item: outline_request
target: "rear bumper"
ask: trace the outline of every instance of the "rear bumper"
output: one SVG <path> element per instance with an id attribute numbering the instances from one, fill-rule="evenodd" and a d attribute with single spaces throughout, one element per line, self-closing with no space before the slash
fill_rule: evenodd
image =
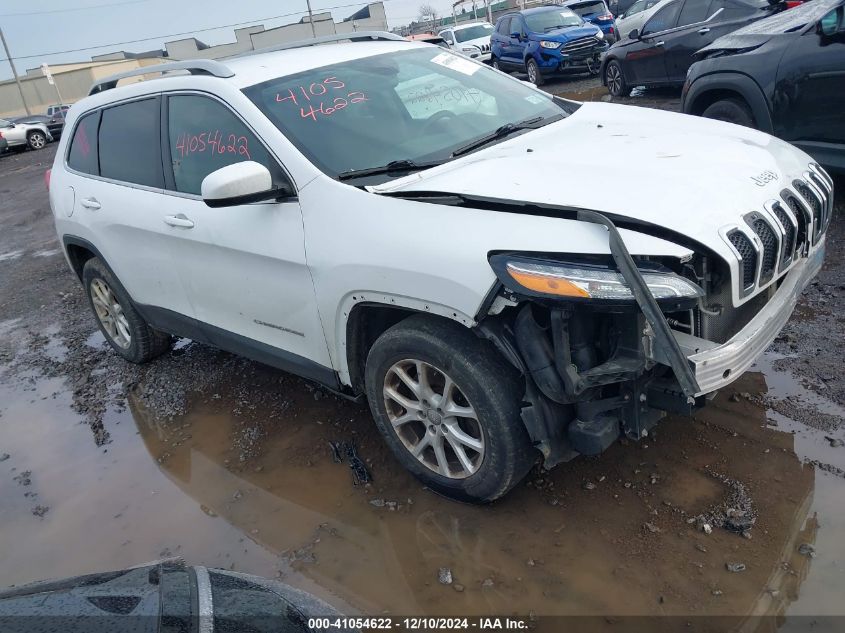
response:
<path id="1" fill-rule="evenodd" d="M 825 245 L 824 240 L 810 255 L 792 268 L 773 297 L 759 313 L 753 317 L 745 327 L 727 342 L 721 345 L 687 334 L 675 331 L 673 333 L 689 363 L 696 378 L 700 390 L 696 395 L 706 394 L 726 386 L 735 380 L 754 363 L 773 341 L 788 321 L 803 290 L 817 274 L 823 264 Z"/>

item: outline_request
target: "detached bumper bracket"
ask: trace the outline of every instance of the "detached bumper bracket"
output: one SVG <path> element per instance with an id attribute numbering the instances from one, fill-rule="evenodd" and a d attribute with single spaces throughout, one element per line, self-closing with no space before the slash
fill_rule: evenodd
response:
<path id="1" fill-rule="evenodd" d="M 671 330 L 654 297 L 639 272 L 636 265 L 626 247 L 620 233 L 612 221 L 603 214 L 590 210 L 578 209 L 577 220 L 603 225 L 608 230 L 610 251 L 616 265 L 630 287 L 639 307 L 653 331 L 656 345 L 661 347 L 685 395 L 691 399 L 700 391 L 695 375 Z"/>

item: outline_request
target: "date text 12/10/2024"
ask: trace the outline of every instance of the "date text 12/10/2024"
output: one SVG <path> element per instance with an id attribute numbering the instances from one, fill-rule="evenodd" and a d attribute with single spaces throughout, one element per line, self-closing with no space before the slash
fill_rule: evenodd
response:
<path id="1" fill-rule="evenodd" d="M 351 617 L 309 618 L 307 627 L 316 631 L 331 631 L 336 630 L 359 629 L 366 631 L 385 630 L 433 631 L 464 630 L 512 631 L 527 630 L 531 627 L 528 619 L 508 617 L 474 617 L 470 618 L 454 617 L 389 617 Z"/>

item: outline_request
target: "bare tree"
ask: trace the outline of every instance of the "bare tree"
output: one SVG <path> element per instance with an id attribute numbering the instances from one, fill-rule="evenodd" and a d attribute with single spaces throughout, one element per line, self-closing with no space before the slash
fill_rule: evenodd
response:
<path id="1" fill-rule="evenodd" d="M 434 31 L 438 17 L 437 10 L 430 4 L 424 3 L 419 6 L 419 22 L 430 22 L 430 29 Z"/>

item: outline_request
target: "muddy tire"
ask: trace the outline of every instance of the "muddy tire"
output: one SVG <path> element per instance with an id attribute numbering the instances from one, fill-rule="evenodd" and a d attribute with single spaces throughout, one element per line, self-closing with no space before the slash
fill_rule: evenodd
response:
<path id="1" fill-rule="evenodd" d="M 116 278 L 100 259 L 92 258 L 85 263 L 83 270 L 83 283 L 89 304 L 101 331 L 112 348 L 125 359 L 131 362 L 141 364 L 159 356 L 169 350 L 172 342 L 172 336 L 153 329 L 136 310 L 127 292 Z"/>
<path id="2" fill-rule="evenodd" d="M 728 122 L 747 127 L 755 127 L 754 120 L 749 108 L 745 103 L 737 99 L 725 99 L 716 102 L 707 107 L 702 114 L 703 117 Z"/>
<path id="3" fill-rule="evenodd" d="M 617 97 L 626 97 L 630 95 L 632 87 L 627 85 L 622 68 L 617 60 L 611 60 L 604 69 L 604 82 L 612 96 Z"/>
<path id="4" fill-rule="evenodd" d="M 533 58 L 529 58 L 526 62 L 526 71 L 530 82 L 537 86 L 541 86 L 546 82 L 541 72 L 537 63 Z"/>
<path id="5" fill-rule="evenodd" d="M 520 375 L 498 353 L 489 342 L 478 338 L 458 323 L 425 315 L 417 315 L 409 318 L 392 327 L 376 340 L 368 355 L 365 375 L 368 400 L 379 430 L 402 465 L 434 491 L 462 501 L 485 503 L 500 498 L 522 479 L 539 456 L 532 446 L 520 416 L 520 405 L 524 387 Z"/>

